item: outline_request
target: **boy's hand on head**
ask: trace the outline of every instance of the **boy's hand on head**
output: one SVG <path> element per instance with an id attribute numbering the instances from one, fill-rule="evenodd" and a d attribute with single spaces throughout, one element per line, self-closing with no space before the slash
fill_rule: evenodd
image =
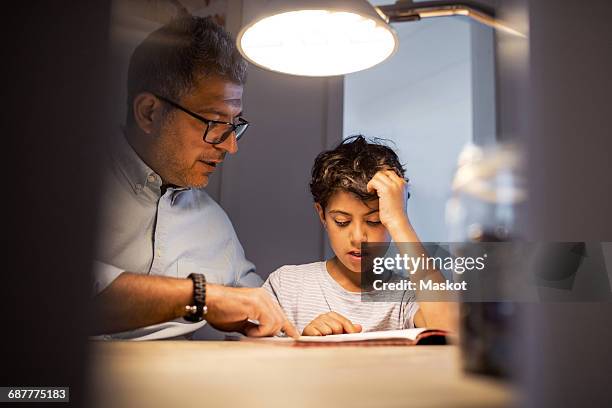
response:
<path id="1" fill-rule="evenodd" d="M 307 336 L 322 336 L 334 334 L 353 333 L 361 332 L 362 328 L 360 324 L 354 324 L 347 318 L 335 312 L 330 312 L 320 315 L 316 318 L 304 328 L 302 335 Z"/>
<path id="2" fill-rule="evenodd" d="M 408 218 L 406 210 L 407 194 L 407 182 L 396 174 L 394 170 L 382 170 L 377 172 L 367 184 L 367 191 L 371 192 L 375 191 L 379 198 L 379 215 L 381 223 L 389 230 L 397 226 L 401 226 L 408 222 Z"/>

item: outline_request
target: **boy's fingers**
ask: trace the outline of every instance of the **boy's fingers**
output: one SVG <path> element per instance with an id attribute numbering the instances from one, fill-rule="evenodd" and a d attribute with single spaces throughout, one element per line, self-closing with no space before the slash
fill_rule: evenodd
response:
<path id="1" fill-rule="evenodd" d="M 379 193 L 388 191 L 390 189 L 395 187 L 395 183 L 387 176 L 383 174 L 376 174 L 368 184 L 370 185 Z"/>
<path id="2" fill-rule="evenodd" d="M 335 312 L 330 312 L 332 313 L 328 314 L 341 324 L 343 328 L 345 333 L 354 333 L 359 331 L 357 330 L 356 330 L 355 326 L 350 320 L 343 316 Z"/>
<path id="3" fill-rule="evenodd" d="M 374 178 L 368 182 L 367 187 L 367 191 L 370 192 L 377 192 L 380 196 L 380 193 L 386 189 L 386 185 L 382 182 L 379 180 Z"/>
<path id="4" fill-rule="evenodd" d="M 314 327 L 323 335 L 329 335 L 333 334 L 333 329 L 326 324 L 327 323 L 320 321 L 322 322 L 318 322 L 318 324 Z"/>
<path id="5" fill-rule="evenodd" d="M 383 185 L 383 182 L 386 177 L 383 173 L 382 171 L 378 171 L 370 180 L 367 184 L 366 188 L 368 192 L 371 192 L 375 190 L 379 190 Z"/>
<path id="6" fill-rule="evenodd" d="M 311 325 L 308 325 L 304 330 L 302 334 L 305 336 L 322 336 L 323 334 L 316 329 L 316 328 Z"/>
<path id="7" fill-rule="evenodd" d="M 304 329 L 302 334 L 306 336 L 321 336 L 346 333 L 357 333 L 362 331 L 362 326 L 359 324 L 353 324 L 350 320 L 339 314 L 331 311 L 330 313 L 320 316 L 312 322 Z"/>
<path id="8" fill-rule="evenodd" d="M 372 178 L 367 184 L 366 188 L 367 192 L 372 192 L 376 190 L 373 180 Z"/>
<path id="9" fill-rule="evenodd" d="M 330 315 L 327 315 L 322 317 L 322 321 L 331 329 L 333 334 L 342 334 L 344 331 L 343 325 L 341 321 Z"/>
<path id="10" fill-rule="evenodd" d="M 389 179 L 391 181 L 399 186 L 402 186 L 404 183 L 405 185 L 405 180 L 403 178 L 399 177 L 395 171 L 389 170 L 385 172 L 385 174 Z"/>

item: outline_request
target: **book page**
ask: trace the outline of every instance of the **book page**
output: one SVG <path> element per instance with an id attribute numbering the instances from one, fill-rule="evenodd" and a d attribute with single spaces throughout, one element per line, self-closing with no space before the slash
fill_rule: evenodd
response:
<path id="1" fill-rule="evenodd" d="M 420 333 L 429 330 L 426 328 L 414 328 L 412 329 L 395 330 L 370 332 L 362 333 L 356 333 L 320 336 L 301 336 L 295 341 L 300 342 L 315 342 L 322 343 L 345 342 L 379 340 L 387 340 L 402 339 L 414 341 Z"/>

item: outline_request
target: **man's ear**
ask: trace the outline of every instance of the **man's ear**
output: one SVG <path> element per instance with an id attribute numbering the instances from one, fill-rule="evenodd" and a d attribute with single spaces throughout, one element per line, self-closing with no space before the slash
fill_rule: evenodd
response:
<path id="1" fill-rule="evenodd" d="M 133 101 L 133 110 L 134 120 L 140 129 L 147 134 L 153 133 L 159 126 L 162 113 L 162 102 L 152 94 L 147 92 L 137 94 Z"/>
<path id="2" fill-rule="evenodd" d="M 326 224 L 325 217 L 324 209 L 322 207 L 319 203 L 315 203 L 314 206 L 316 211 L 323 226 L 326 228 Z"/>

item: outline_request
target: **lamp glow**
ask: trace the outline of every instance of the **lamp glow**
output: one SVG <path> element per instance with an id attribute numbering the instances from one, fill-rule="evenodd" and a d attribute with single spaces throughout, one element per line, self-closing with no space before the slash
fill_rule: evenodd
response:
<path id="1" fill-rule="evenodd" d="M 392 55 L 397 47 L 397 37 L 393 30 L 381 19 L 377 20 L 371 17 L 351 12 L 323 10 L 297 10 L 278 14 L 266 17 L 244 28 L 238 36 L 238 47 L 247 60 L 266 69 L 289 74 L 305 76 L 328 76 L 341 75 L 366 69 L 380 63 Z"/>

